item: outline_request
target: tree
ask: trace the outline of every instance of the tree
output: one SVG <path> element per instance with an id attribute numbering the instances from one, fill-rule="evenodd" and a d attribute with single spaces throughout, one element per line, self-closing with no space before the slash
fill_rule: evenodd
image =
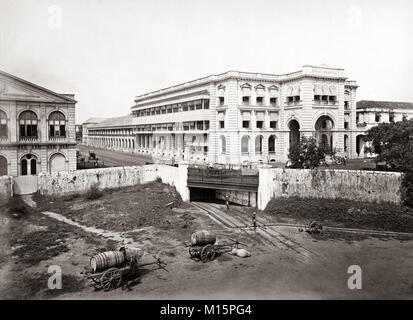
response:
<path id="1" fill-rule="evenodd" d="M 393 170 L 404 172 L 413 170 L 413 119 L 402 121 L 394 123 L 382 123 L 368 130 L 366 137 L 363 139 L 370 145 L 364 149 L 366 151 L 377 155 L 375 162 L 385 162 Z"/>
<path id="2" fill-rule="evenodd" d="M 366 151 L 372 153 L 377 154 L 376 162 L 380 162 L 384 161 L 392 170 L 400 171 L 404 173 L 401 186 L 401 194 L 403 203 L 408 206 L 413 207 L 413 119 L 391 123 L 383 123 L 371 128 L 367 133 L 365 140 L 370 146 L 365 148 Z"/>
<path id="3" fill-rule="evenodd" d="M 299 143 L 297 143 L 290 147 L 289 155 L 288 156 L 291 162 L 291 167 L 296 168 L 306 168 L 312 169 L 318 167 L 321 163 L 325 161 L 326 151 L 324 147 L 318 145 L 316 139 L 312 137 L 308 138 L 302 137 Z"/>

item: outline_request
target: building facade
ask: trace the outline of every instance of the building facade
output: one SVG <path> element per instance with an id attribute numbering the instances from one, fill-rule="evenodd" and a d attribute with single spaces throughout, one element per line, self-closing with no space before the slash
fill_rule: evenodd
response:
<path id="1" fill-rule="evenodd" d="M 105 120 L 107 118 L 93 117 L 82 123 L 82 143 L 88 145 L 92 144 L 89 141 L 89 132 L 88 128 Z"/>
<path id="2" fill-rule="evenodd" d="M 0 175 L 19 176 L 34 176 L 41 172 L 76 170 L 75 112 L 75 104 L 74 95 L 68 94 L 59 94 L 4 72 L 0 71 Z"/>
<path id="3" fill-rule="evenodd" d="M 135 127 L 132 122 L 132 115 L 125 116 L 107 119 L 97 124 L 89 126 L 89 137 L 90 145 L 111 150 L 116 150 L 128 152 L 137 152 L 136 145 L 136 134 Z"/>
<path id="4" fill-rule="evenodd" d="M 356 124 L 356 82 L 347 80 L 343 69 L 314 66 L 304 66 L 300 71 L 283 75 L 252 73 L 233 71 L 207 77 L 137 96 L 132 107 L 132 125 L 128 126 L 130 134 L 134 141 L 133 151 L 162 159 L 172 159 L 200 163 L 240 164 L 245 163 L 267 163 L 287 160 L 289 147 L 300 140 L 301 136 L 314 136 L 318 142 L 350 158 L 356 158 L 356 138 L 358 131 Z"/>
<path id="5" fill-rule="evenodd" d="M 412 119 L 413 117 L 413 103 L 405 102 L 374 101 L 371 100 L 362 100 L 357 102 L 356 108 L 356 118 L 357 128 L 363 132 L 359 132 L 356 139 L 356 152 L 359 157 L 370 156 L 374 155 L 364 153 L 365 143 L 363 139 L 366 132 L 371 128 L 381 123 L 390 123 Z"/>

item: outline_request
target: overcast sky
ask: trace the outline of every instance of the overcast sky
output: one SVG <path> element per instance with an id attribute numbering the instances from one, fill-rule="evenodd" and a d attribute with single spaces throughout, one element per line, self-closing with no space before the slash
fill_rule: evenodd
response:
<path id="1" fill-rule="evenodd" d="M 336 1 L 279 0 L 216 0 L 146 0 L 0 0 L 0 69 L 55 91 L 63 93 L 75 93 L 77 101 L 76 120 L 78 124 L 93 116 L 110 117 L 128 114 L 136 95 L 212 74 L 234 70 L 281 74 L 296 71 L 306 64 L 323 64 L 344 68 L 349 79 L 359 81 L 358 99 L 413 101 L 413 0 Z M 61 8 L 61 25 L 58 17 Z"/>

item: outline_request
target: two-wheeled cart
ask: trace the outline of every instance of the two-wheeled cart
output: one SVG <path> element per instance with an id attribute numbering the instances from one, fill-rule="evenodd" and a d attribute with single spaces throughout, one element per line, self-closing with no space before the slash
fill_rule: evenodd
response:
<path id="1" fill-rule="evenodd" d="M 238 249 L 241 243 L 236 240 L 228 239 L 231 243 L 217 244 L 195 245 L 189 245 L 189 253 L 191 258 L 200 260 L 205 263 L 206 262 L 214 260 L 216 256 L 221 254 L 230 252 L 234 249 Z"/>

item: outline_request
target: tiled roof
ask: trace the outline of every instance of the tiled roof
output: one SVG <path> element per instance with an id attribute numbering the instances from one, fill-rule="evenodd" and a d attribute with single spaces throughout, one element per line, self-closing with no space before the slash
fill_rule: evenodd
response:
<path id="1" fill-rule="evenodd" d="M 130 114 L 126 116 L 125 116 L 110 118 L 108 118 L 103 121 L 91 126 L 90 128 L 101 128 L 114 127 L 127 126 L 132 125 L 132 115 Z"/>
<path id="2" fill-rule="evenodd" d="M 94 124 L 99 123 L 107 119 L 108 118 L 95 117 L 91 117 L 93 118 L 90 118 L 84 122 L 82 123 L 85 124 Z"/>
<path id="3" fill-rule="evenodd" d="M 412 109 L 413 111 L 413 103 L 407 102 L 397 102 L 377 101 L 366 100 L 362 100 L 357 102 L 357 109 Z"/>

